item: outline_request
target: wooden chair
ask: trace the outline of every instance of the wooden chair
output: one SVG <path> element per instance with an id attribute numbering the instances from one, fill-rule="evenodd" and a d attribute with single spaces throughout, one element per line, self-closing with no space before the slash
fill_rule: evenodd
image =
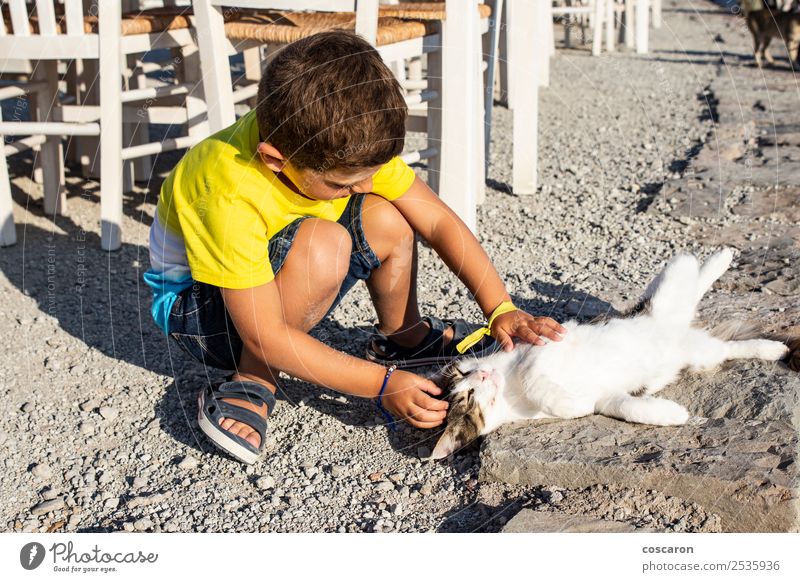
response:
<path id="1" fill-rule="evenodd" d="M 0 226 L 2 230 L 2 245 L 15 243 L 10 187 L 4 158 L 38 144 L 42 149 L 44 180 L 44 210 L 48 215 L 65 211 L 65 193 L 61 185 L 63 162 L 61 155 L 61 136 L 99 136 L 101 189 L 101 244 L 103 249 L 114 250 L 121 246 L 123 161 L 190 146 L 201 137 L 195 130 L 183 137 L 125 147 L 123 143 L 123 120 L 157 123 L 187 123 L 190 118 L 186 109 L 160 108 L 157 100 L 163 98 L 187 97 L 195 90 L 195 83 L 185 83 L 123 90 L 123 63 L 126 56 L 160 48 L 193 47 L 194 43 L 187 18 L 155 13 L 123 18 L 119 1 L 99 2 L 96 14 L 85 14 L 82 0 L 38 0 L 31 6 L 23 0 L 4 0 L 4 22 L 0 29 L 0 54 L 13 54 L 36 64 L 35 84 L 19 84 L 10 90 L 16 95 L 36 93 L 40 105 L 36 119 L 31 121 L 11 120 L 0 122 L 0 136 L 29 136 L 0 148 Z M 99 73 L 99 105 L 61 104 L 58 98 L 58 61 L 96 62 Z"/>
<path id="2" fill-rule="evenodd" d="M 388 65 L 422 55 L 428 56 L 428 74 L 426 90 L 406 96 L 410 106 L 426 103 L 428 108 L 426 127 L 428 146 L 421 151 L 404 154 L 404 159 L 410 163 L 427 159 L 429 184 L 472 230 L 476 225 L 476 201 L 482 160 L 477 157 L 480 150 L 480 119 L 473 119 L 472 112 L 476 111 L 475 60 L 465 58 L 454 49 L 447 51 L 448 42 L 437 22 L 409 21 L 379 16 L 378 0 L 193 0 L 203 72 L 204 90 L 207 98 L 211 131 L 218 130 L 234 122 L 232 91 L 225 42 L 233 42 L 240 50 L 255 43 L 268 45 L 268 52 L 282 45 L 323 30 L 338 29 L 353 29 L 374 45 Z M 477 39 L 478 14 L 466 13 L 453 3 L 447 9 L 448 18 L 463 31 L 473 31 L 471 38 Z M 225 10 L 238 13 L 226 22 Z"/>

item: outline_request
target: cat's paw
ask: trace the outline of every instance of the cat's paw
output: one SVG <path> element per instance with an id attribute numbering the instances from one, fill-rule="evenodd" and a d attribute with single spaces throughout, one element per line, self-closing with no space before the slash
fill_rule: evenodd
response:
<path id="1" fill-rule="evenodd" d="M 653 398 L 650 403 L 648 412 L 649 420 L 648 424 L 663 426 L 673 426 L 686 424 L 690 416 L 688 410 L 683 406 L 673 401 L 659 398 Z"/>
<path id="2" fill-rule="evenodd" d="M 711 255 L 703 264 L 702 269 L 714 274 L 714 280 L 720 277 L 729 268 L 734 256 L 733 251 L 729 248 L 725 248 Z"/>
<path id="3" fill-rule="evenodd" d="M 756 357 L 768 361 L 777 361 L 783 359 L 788 354 L 789 350 L 788 346 L 781 342 L 770 340 L 752 340 L 757 344 L 755 349 Z"/>

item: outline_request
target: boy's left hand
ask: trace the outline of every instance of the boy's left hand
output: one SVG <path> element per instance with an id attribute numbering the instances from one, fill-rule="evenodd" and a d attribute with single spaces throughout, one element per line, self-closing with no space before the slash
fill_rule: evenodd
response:
<path id="1" fill-rule="evenodd" d="M 514 348 L 513 338 L 517 338 L 524 342 L 536 345 L 546 345 L 543 337 L 555 341 L 561 341 L 562 337 L 568 330 L 550 317 L 535 317 L 519 309 L 498 316 L 494 319 L 491 330 L 491 334 L 502 346 L 505 352 Z"/>

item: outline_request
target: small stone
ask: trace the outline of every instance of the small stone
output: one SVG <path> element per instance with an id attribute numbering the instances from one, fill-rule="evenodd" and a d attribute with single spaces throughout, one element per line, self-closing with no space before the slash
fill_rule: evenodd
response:
<path id="1" fill-rule="evenodd" d="M 32 412 L 35 408 L 34 404 L 30 402 L 27 402 L 23 404 L 21 408 L 22 412 L 28 413 Z"/>
<path id="2" fill-rule="evenodd" d="M 45 464 L 38 464 L 32 467 L 31 472 L 34 477 L 42 479 L 47 479 L 53 476 L 53 472 L 49 465 Z"/>
<path id="3" fill-rule="evenodd" d="M 146 518 L 136 520 L 133 524 L 134 529 L 137 531 L 146 531 L 152 528 L 153 524 L 152 521 Z"/>
<path id="4" fill-rule="evenodd" d="M 119 503 L 119 498 L 115 497 L 107 499 L 106 499 L 104 503 L 104 507 L 107 509 L 114 509 L 118 507 Z"/>
<path id="5" fill-rule="evenodd" d="M 392 491 L 394 490 L 394 486 L 391 482 L 387 481 L 381 481 L 376 484 L 375 489 L 378 491 Z"/>
<path id="6" fill-rule="evenodd" d="M 52 488 L 46 488 L 42 493 L 42 498 L 47 501 L 49 501 L 55 499 L 59 496 L 59 492 L 56 490 Z"/>
<path id="7" fill-rule="evenodd" d="M 90 436 L 94 434 L 96 428 L 94 424 L 90 422 L 86 421 L 79 424 L 79 430 L 82 435 L 86 436 Z"/>
<path id="8" fill-rule="evenodd" d="M 264 490 L 268 490 L 274 488 L 276 484 L 275 479 L 271 476 L 267 475 L 263 476 L 256 481 L 256 485 L 259 489 Z"/>
<path id="9" fill-rule="evenodd" d="M 109 421 L 114 421 L 118 417 L 119 413 L 117 409 L 110 407 L 104 406 L 99 409 L 99 413 L 104 420 Z"/>
<path id="10" fill-rule="evenodd" d="M 138 489 L 143 487 L 147 485 L 147 480 L 143 477 L 135 477 L 132 483 L 132 487 L 135 489 Z"/>
<path id="11" fill-rule="evenodd" d="M 402 505 L 401 503 L 397 503 L 390 507 L 390 510 L 393 515 L 400 515 L 402 512 Z"/>
<path id="12" fill-rule="evenodd" d="M 332 467 L 331 465 L 330 472 L 332 477 L 337 478 L 341 477 L 343 473 L 343 469 L 342 467 L 337 465 L 333 465 Z"/>
<path id="13" fill-rule="evenodd" d="M 123 529 L 127 532 L 133 532 L 135 531 L 135 527 L 133 523 L 127 522 L 123 524 Z"/>
<path id="14" fill-rule="evenodd" d="M 368 479 L 373 482 L 380 481 L 383 477 L 383 473 L 379 471 L 378 472 L 374 472 L 368 475 Z"/>
<path id="15" fill-rule="evenodd" d="M 399 491 L 399 495 L 404 498 L 409 498 L 410 496 L 410 489 L 409 487 L 404 485 L 404 486 L 400 487 Z"/>
<path id="16" fill-rule="evenodd" d="M 425 483 L 420 487 L 419 492 L 422 495 L 430 495 L 432 492 L 432 487 L 429 483 Z"/>
<path id="17" fill-rule="evenodd" d="M 32 508 L 31 512 L 34 516 L 38 516 L 46 514 L 50 512 L 58 510 L 64 507 L 65 503 L 63 498 L 58 498 L 51 500 L 45 501 L 37 505 Z"/>
<path id="18" fill-rule="evenodd" d="M 178 465 L 179 468 L 183 470 L 193 470 L 198 467 L 199 461 L 191 455 L 188 455 L 183 458 Z"/>

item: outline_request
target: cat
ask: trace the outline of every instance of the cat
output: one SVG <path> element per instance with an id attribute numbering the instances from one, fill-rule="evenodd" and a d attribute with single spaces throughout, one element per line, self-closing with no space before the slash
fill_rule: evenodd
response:
<path id="1" fill-rule="evenodd" d="M 797 62 L 800 56 L 797 51 L 800 46 L 800 15 L 796 12 L 784 12 L 777 10 L 771 10 L 762 6 L 762 9 L 744 11 L 746 22 L 753 38 L 755 59 L 758 67 L 762 67 L 762 58 L 771 66 L 775 61 L 767 49 L 773 37 L 783 40 L 787 47 L 790 63 Z"/>
<path id="2" fill-rule="evenodd" d="M 444 368 L 432 379 L 449 394 L 450 404 L 446 427 L 431 455 L 431 459 L 441 459 L 505 423 L 521 420 L 548 418 L 572 419 L 596 413 L 630 422 L 664 426 L 685 424 L 689 418 L 688 410 L 677 402 L 651 396 L 674 381 L 685 368 L 694 371 L 710 370 L 728 359 L 755 358 L 776 362 L 788 354 L 789 349 L 783 342 L 757 338 L 757 328 L 730 321 L 709 331 L 693 325 L 697 303 L 730 265 L 734 253 L 726 249 L 715 253 L 701 266 L 693 255 L 680 255 L 674 258 L 650 284 L 635 307 L 624 314 L 585 324 L 570 320 L 564 324 L 568 331 L 561 342 L 548 342 L 545 346 L 519 345 L 509 352 L 500 352 L 478 359 L 462 359 Z"/>

